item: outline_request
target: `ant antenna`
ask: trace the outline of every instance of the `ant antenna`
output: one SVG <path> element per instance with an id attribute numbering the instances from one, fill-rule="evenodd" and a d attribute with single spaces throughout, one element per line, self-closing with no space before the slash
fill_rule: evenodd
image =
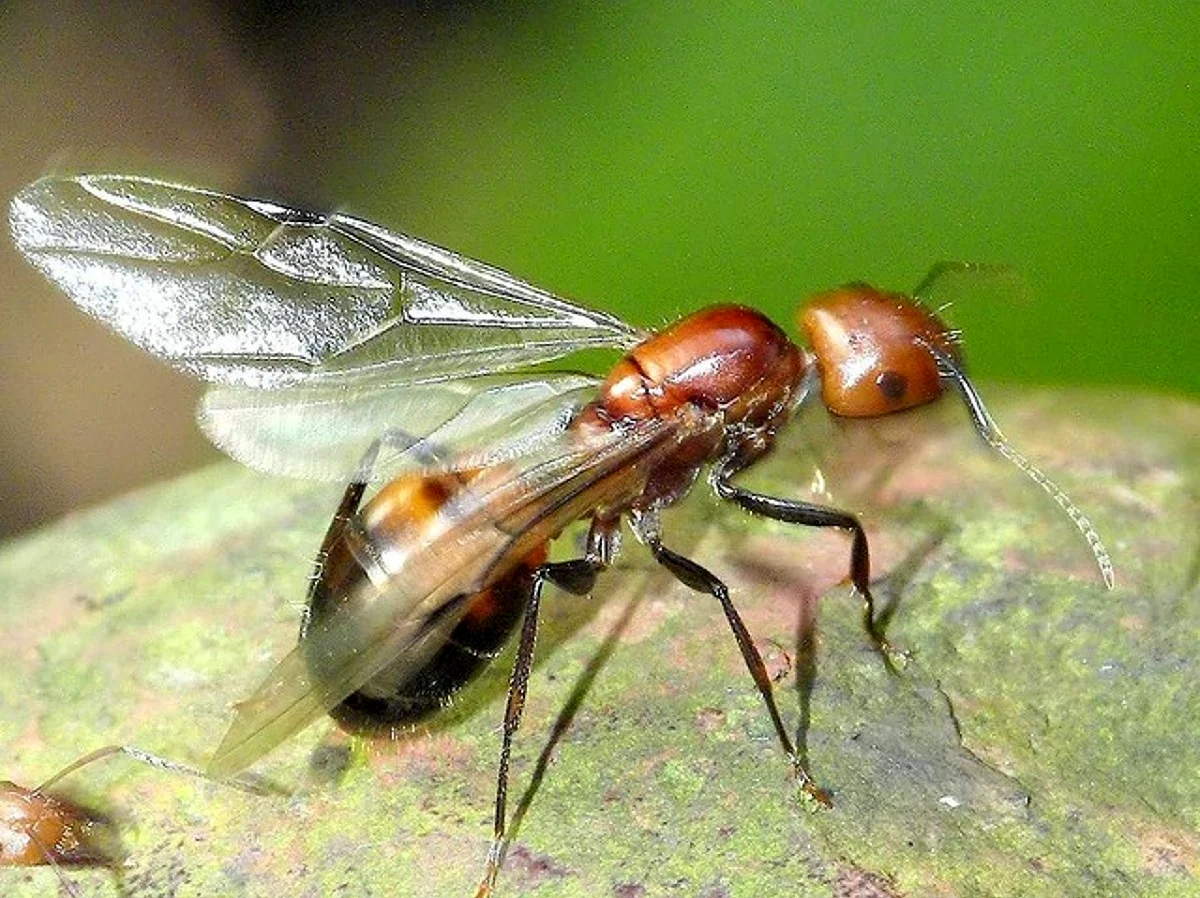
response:
<path id="1" fill-rule="evenodd" d="M 132 746 L 113 744 L 97 749 L 78 758 L 57 772 L 37 787 L 34 792 L 43 793 L 68 776 L 80 769 L 104 758 L 114 755 L 121 754 L 147 766 L 212 781 L 205 773 L 188 765 L 161 757 Z M 269 795 L 274 791 L 255 782 L 236 780 L 229 780 L 222 783 L 247 793 L 259 795 Z"/>
<path id="2" fill-rule="evenodd" d="M 22 866 L 45 864 L 54 869 L 66 894 L 78 898 L 79 893 L 65 876 L 64 866 L 80 864 L 110 866 L 116 860 L 91 832 L 96 824 L 107 825 L 106 819 L 51 795 L 49 790 L 70 775 L 95 762 L 119 754 L 154 768 L 210 780 L 201 770 L 150 753 L 132 746 L 109 745 L 80 756 L 32 790 L 7 782 L 0 782 L 0 843 L 0 864 Z M 221 783 L 249 793 L 266 796 L 280 790 L 245 780 L 229 780 Z M 30 844 L 38 849 L 39 857 L 31 857 L 27 851 Z M 50 826 L 51 841 L 47 842 L 43 824 Z M 55 825 L 60 832 L 54 834 Z"/>
<path id="3" fill-rule="evenodd" d="M 943 378 L 951 380 L 965 401 L 976 430 L 987 444 L 1026 475 L 1053 499 L 1067 515 L 1088 543 L 1107 588 L 1111 590 L 1115 585 L 1115 575 L 1111 558 L 1100 537 L 1087 517 L 1060 488 L 1009 443 L 983 403 L 982 399 L 956 360 L 943 350 L 917 336 L 916 342 L 932 354 Z"/>

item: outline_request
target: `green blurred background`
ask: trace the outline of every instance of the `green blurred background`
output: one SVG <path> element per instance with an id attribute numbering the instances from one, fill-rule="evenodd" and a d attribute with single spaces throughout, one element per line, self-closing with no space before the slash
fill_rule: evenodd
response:
<path id="1" fill-rule="evenodd" d="M 555 290 L 650 326 L 719 299 L 752 303 L 787 325 L 804 295 L 853 279 L 908 290 L 936 260 L 1004 262 L 1022 274 L 1025 288 L 965 292 L 949 316 L 965 331 L 972 370 L 983 380 L 1200 392 L 1200 2 L 1097 4 L 1076 0 L 1006 4 L 923 3 L 353 4 L 130 4 L 116 10 L 57 0 L 6 4 L 0 15 L 0 186 L 6 196 L 48 169 L 90 167 L 150 173 L 314 206 L 343 208 L 500 265 Z M 213 457 L 189 420 L 196 387 L 106 335 L 24 268 L 5 240 L 0 345 L 0 462 L 5 531 L 27 527 L 69 508 Z"/>

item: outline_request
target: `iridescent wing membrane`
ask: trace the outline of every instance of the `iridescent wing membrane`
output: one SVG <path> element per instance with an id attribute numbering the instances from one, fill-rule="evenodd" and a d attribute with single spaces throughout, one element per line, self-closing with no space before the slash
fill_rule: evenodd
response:
<path id="1" fill-rule="evenodd" d="M 218 446 L 251 468 L 330 481 L 349 476 L 371 438 L 395 430 L 412 440 L 428 437 L 420 452 L 394 452 L 375 468 L 376 479 L 388 477 L 434 447 L 474 463 L 517 456 L 560 431 L 595 384 L 581 374 L 521 374 L 518 370 L 597 345 L 628 349 L 643 335 L 613 316 L 580 307 L 483 263 L 343 214 L 322 215 L 144 178 L 104 175 L 43 178 L 16 195 L 10 208 L 11 233 L 19 250 L 82 309 L 169 364 L 213 384 L 198 413 L 203 429 Z"/>
<path id="2" fill-rule="evenodd" d="M 86 176 L 45 178 L 16 195 L 9 213 L 14 241 L 23 254 L 81 307 L 128 339 L 178 368 L 213 384 L 200 406 L 200 423 L 215 443 L 239 460 L 259 470 L 327 479 L 355 474 L 363 451 L 376 437 L 398 431 L 403 439 L 387 442 L 372 477 L 387 478 L 403 468 L 436 464 L 492 467 L 440 515 L 426 542 L 405 547 L 405 562 L 357 619 L 308 634 L 308 651 L 323 658 L 323 682 L 314 682 L 298 649 L 285 658 L 245 703 L 209 766 L 221 776 L 244 767 L 333 706 L 386 667 L 423 664 L 464 613 L 458 597 L 480 588 L 491 566 L 513 551 L 527 551 L 614 494 L 677 436 L 674 425 L 658 422 L 583 439 L 563 437 L 572 415 L 594 394 L 596 380 L 585 375 L 529 372 L 528 367 L 590 347 L 629 348 L 644 336 L 612 316 L 576 306 L 497 269 L 345 215 L 324 216 L 143 178 Z"/>

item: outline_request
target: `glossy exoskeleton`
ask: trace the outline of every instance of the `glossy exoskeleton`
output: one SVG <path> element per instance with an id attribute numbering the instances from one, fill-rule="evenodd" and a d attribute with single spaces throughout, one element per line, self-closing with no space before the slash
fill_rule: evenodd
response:
<path id="1" fill-rule="evenodd" d="M 874 615 L 867 536 L 855 515 L 824 505 L 756 493 L 734 484 L 735 476 L 771 452 L 778 433 L 799 406 L 818 397 L 835 416 L 881 416 L 933 401 L 948 387 L 960 393 L 982 438 L 1050 493 L 1085 535 L 1110 586 L 1112 566 L 1091 524 L 1062 493 L 1005 441 L 963 370 L 957 336 L 916 298 L 853 284 L 817 298 L 804 309 L 800 323 L 811 349 L 803 349 L 761 313 L 742 305 L 713 305 L 653 335 L 548 293 L 496 269 L 347 215 L 322 215 L 141 178 L 89 175 L 42 179 L 18 195 L 9 214 L 16 243 L 24 254 L 79 305 L 166 362 L 213 383 L 200 408 L 200 423 L 215 444 L 248 465 L 270 472 L 351 481 L 322 545 L 299 644 L 244 703 L 208 767 L 213 776 L 228 777 L 328 711 L 352 724 L 403 724 L 442 705 L 522 621 L 506 706 L 491 849 L 479 895 L 492 891 L 504 843 L 509 752 L 524 702 L 545 583 L 585 595 L 616 553 L 623 519 L 660 565 L 685 585 L 719 603 L 801 785 L 817 802 L 829 803 L 792 744 L 775 705 L 766 668 L 721 579 L 665 545 L 658 513 L 684 496 L 704 469 L 716 495 L 751 513 L 789 523 L 845 530 L 851 538 L 848 578 L 864 604 L 863 625 L 885 659 L 891 650 Z M 605 380 L 532 366 L 598 345 L 625 352 Z M 547 545 L 578 519 L 590 522 L 585 553 L 576 559 L 547 562 Z M 365 505 L 367 484 L 386 483 Z"/>

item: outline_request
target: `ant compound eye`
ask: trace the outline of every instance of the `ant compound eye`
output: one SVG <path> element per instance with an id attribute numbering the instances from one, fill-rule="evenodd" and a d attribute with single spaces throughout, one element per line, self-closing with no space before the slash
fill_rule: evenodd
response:
<path id="1" fill-rule="evenodd" d="M 934 344 L 953 356 L 957 354 L 950 332 L 941 321 L 909 296 L 881 291 L 864 284 L 852 284 L 814 297 L 801 313 L 800 324 L 812 348 L 821 374 L 823 402 L 833 414 L 849 417 L 868 417 L 884 415 L 929 402 L 941 396 L 943 387 L 938 363 L 927 347 Z"/>
<path id="2" fill-rule="evenodd" d="M 888 370 L 879 375 L 876 382 L 885 399 L 893 404 L 900 403 L 904 398 L 908 390 L 908 380 L 904 375 L 896 371 Z"/>

